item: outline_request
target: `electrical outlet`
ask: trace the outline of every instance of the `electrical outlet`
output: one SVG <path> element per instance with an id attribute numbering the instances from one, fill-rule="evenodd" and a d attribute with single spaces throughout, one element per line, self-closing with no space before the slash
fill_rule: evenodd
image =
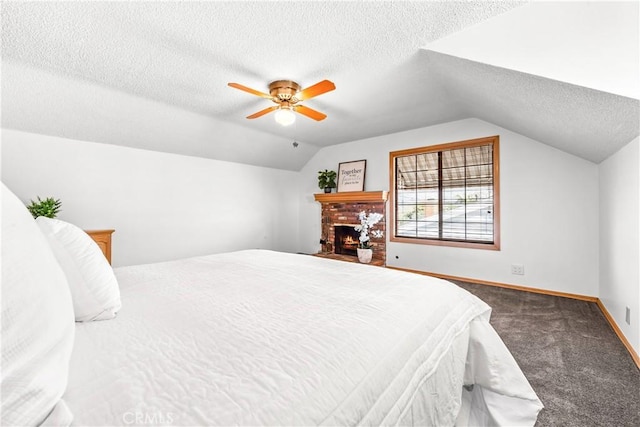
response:
<path id="1" fill-rule="evenodd" d="M 511 274 L 518 275 L 524 275 L 524 265 L 520 264 L 512 264 L 511 267 Z"/>
<path id="2" fill-rule="evenodd" d="M 628 307 L 626 307 L 626 311 L 625 318 L 626 323 L 630 325 L 630 308 Z"/>

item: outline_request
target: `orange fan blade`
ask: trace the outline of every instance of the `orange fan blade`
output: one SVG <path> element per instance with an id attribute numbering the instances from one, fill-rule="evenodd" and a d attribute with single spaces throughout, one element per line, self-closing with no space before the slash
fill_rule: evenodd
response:
<path id="1" fill-rule="evenodd" d="M 327 116 L 324 114 L 308 107 L 306 107 L 302 105 L 298 105 L 293 109 L 297 112 L 308 117 L 317 121 L 319 121 L 324 120 Z"/>
<path id="2" fill-rule="evenodd" d="M 244 91 L 263 98 L 271 99 L 272 97 L 271 95 L 258 91 L 240 84 L 236 83 L 228 83 L 228 86 Z"/>
<path id="3" fill-rule="evenodd" d="M 254 119 L 262 116 L 266 114 L 279 108 L 279 106 L 272 106 L 255 113 L 251 115 L 246 117 L 248 119 Z"/>
<path id="4" fill-rule="evenodd" d="M 324 80 L 320 82 L 303 90 L 294 96 L 300 101 L 309 99 L 327 92 L 331 91 L 335 89 L 334 83 L 328 80 Z"/>

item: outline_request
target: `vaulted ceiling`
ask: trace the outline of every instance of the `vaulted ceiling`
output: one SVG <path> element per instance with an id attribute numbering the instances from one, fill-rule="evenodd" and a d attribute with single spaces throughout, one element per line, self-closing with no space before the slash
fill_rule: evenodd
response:
<path id="1" fill-rule="evenodd" d="M 500 1 L 454 2 L 328 2 L 2 2 L 2 127 L 68 138 L 294 170 L 299 170 L 321 147 L 475 116 L 596 163 L 638 136 L 640 110 L 638 74 L 638 2 L 537 3 Z M 306 87 L 326 78 L 336 83 L 336 90 L 306 101 L 306 105 L 329 115 L 320 123 L 299 115 L 294 125 L 285 128 L 275 123 L 271 114 L 250 121 L 244 117 L 273 104 L 269 101 L 226 86 L 233 81 L 266 92 L 269 81 L 291 78 Z"/>

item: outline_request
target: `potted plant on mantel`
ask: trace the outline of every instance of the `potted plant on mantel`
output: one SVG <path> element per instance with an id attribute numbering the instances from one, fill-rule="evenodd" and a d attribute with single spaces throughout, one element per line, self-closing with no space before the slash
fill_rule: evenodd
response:
<path id="1" fill-rule="evenodd" d="M 361 263 L 371 263 L 373 253 L 369 233 L 371 233 L 375 238 L 379 238 L 383 236 L 382 230 L 373 230 L 373 226 L 383 219 L 383 215 L 379 213 L 372 213 L 366 214 L 365 211 L 361 211 L 358 216 L 361 224 L 354 226 L 355 231 L 360 232 L 359 240 L 359 244 L 357 249 L 358 259 Z"/>
<path id="2" fill-rule="evenodd" d="M 325 169 L 324 171 L 318 171 L 318 184 L 319 188 L 324 190 L 325 193 L 331 193 L 332 188 L 336 188 L 336 179 L 337 175 L 335 171 L 330 171 Z"/>

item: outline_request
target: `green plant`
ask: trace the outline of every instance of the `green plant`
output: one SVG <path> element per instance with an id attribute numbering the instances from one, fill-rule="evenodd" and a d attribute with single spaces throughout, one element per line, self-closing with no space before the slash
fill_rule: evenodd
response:
<path id="1" fill-rule="evenodd" d="M 43 200 L 39 196 L 37 202 L 31 200 L 31 204 L 26 207 L 35 219 L 40 216 L 51 218 L 55 218 L 60 209 L 61 205 L 61 201 L 50 197 Z"/>
<path id="2" fill-rule="evenodd" d="M 318 185 L 320 189 L 331 188 L 336 188 L 336 179 L 337 175 L 335 171 L 330 171 L 325 169 L 324 171 L 318 171 Z"/>

